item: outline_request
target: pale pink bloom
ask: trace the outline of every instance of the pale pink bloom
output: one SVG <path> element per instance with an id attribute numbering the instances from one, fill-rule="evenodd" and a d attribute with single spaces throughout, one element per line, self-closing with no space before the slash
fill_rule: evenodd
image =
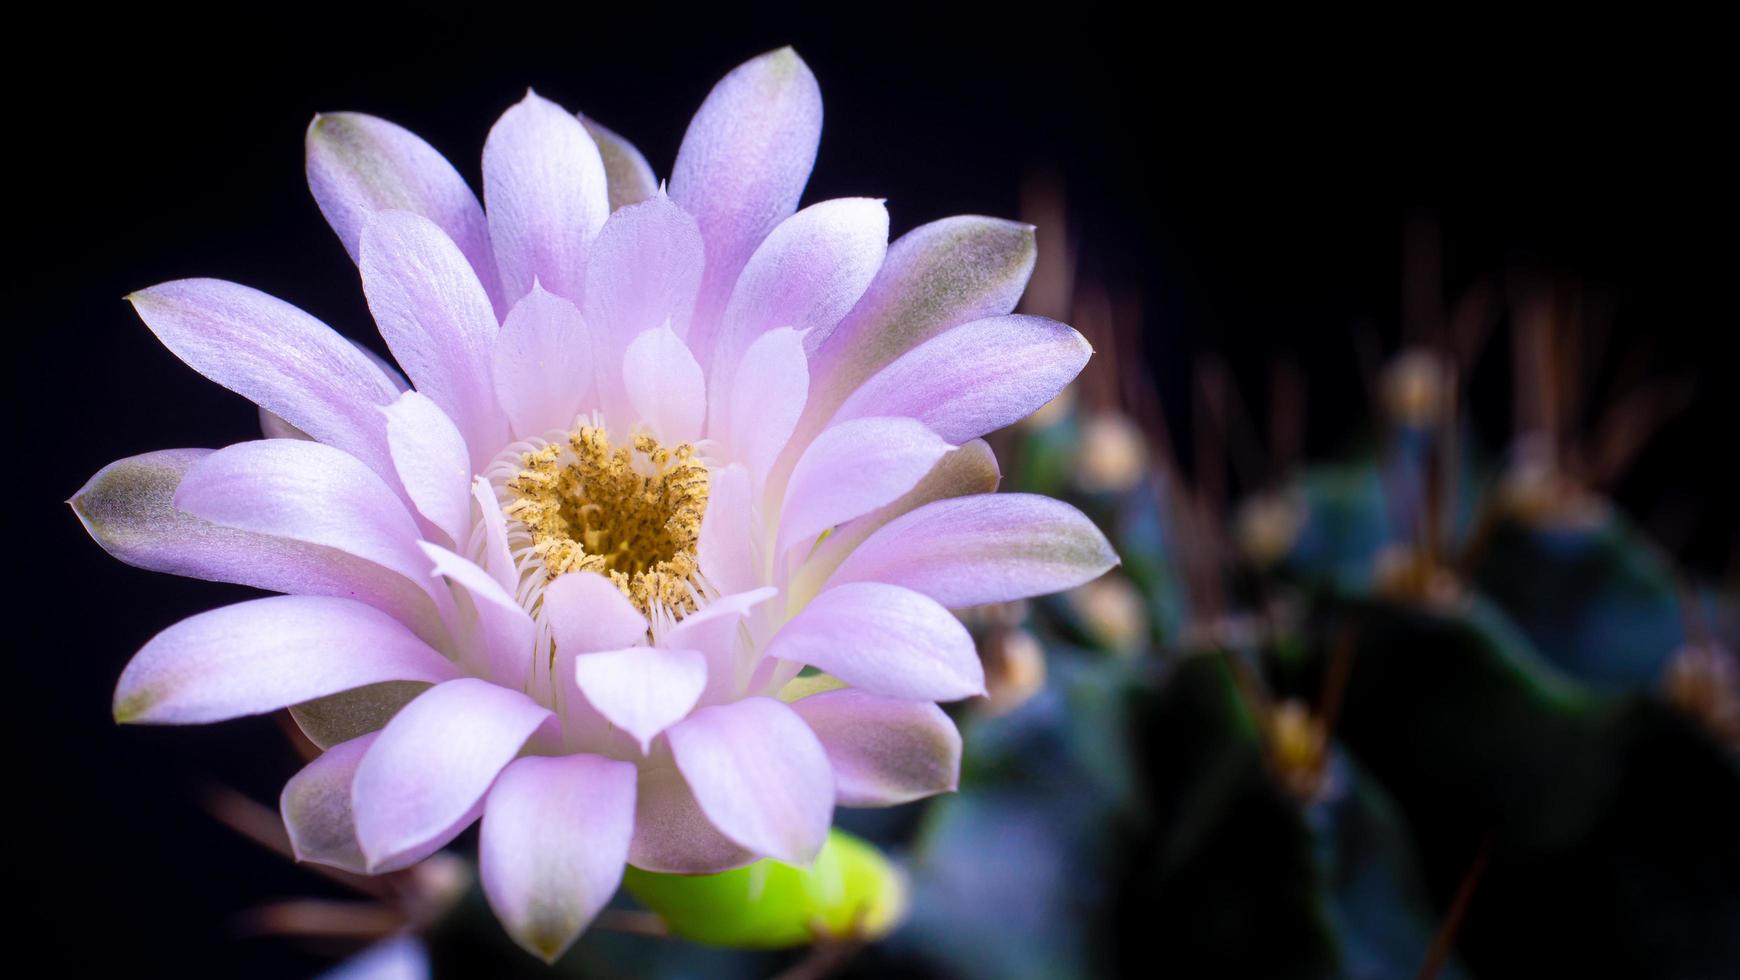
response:
<path id="1" fill-rule="evenodd" d="M 653 871 L 713 872 L 764 857 L 807 863 L 822 845 L 835 806 L 890 806 L 954 787 L 960 737 L 937 704 L 982 694 L 982 671 L 969 635 L 948 610 L 1065 590 L 1116 563 L 1104 537 L 1072 507 L 1038 496 L 996 493 L 997 464 L 980 436 L 1032 413 L 1078 373 L 1091 351 L 1076 331 L 1048 319 L 1010 315 L 1033 263 L 1032 228 L 979 216 L 942 219 L 889 244 L 882 201 L 843 198 L 796 209 L 820 139 L 821 101 L 810 69 L 788 48 L 753 59 L 724 78 L 695 115 L 664 190 L 633 146 L 532 93 L 498 120 L 483 147 L 483 205 L 437 151 L 409 132 L 369 115 L 321 115 L 307 131 L 307 176 L 320 207 L 355 260 L 376 325 L 411 384 L 305 312 L 247 287 L 209 279 L 168 282 L 130 297 L 147 326 L 190 367 L 259 404 L 269 439 L 213 450 L 170 450 L 122 460 L 100 471 L 72 502 L 98 543 L 133 565 L 287 593 L 195 615 L 151 639 L 122 673 L 114 708 L 121 721 L 199 724 L 290 707 L 325 752 L 286 785 L 282 812 L 300 857 L 366 873 L 403 868 L 431 854 L 481 816 L 481 873 L 492 906 L 517 941 L 547 959 L 559 955 L 617 889 L 625 862 Z M 792 681 L 808 665 L 838 681 Z"/>

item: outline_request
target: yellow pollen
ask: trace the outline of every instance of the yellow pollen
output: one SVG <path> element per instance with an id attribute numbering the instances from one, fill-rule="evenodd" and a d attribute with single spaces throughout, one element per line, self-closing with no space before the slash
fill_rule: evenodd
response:
<path id="1" fill-rule="evenodd" d="M 507 484 L 511 498 L 503 507 L 506 517 L 521 522 L 531 534 L 533 554 L 540 559 L 548 579 L 576 569 L 605 575 L 646 614 L 659 604 L 678 617 L 696 608 L 694 580 L 699 568 L 696 550 L 709 490 L 709 476 L 689 443 L 666 449 L 648 436 L 635 437 L 632 448 L 614 448 L 603 428 L 584 426 L 570 434 L 566 444 L 556 443 L 522 455 L 522 470 Z"/>

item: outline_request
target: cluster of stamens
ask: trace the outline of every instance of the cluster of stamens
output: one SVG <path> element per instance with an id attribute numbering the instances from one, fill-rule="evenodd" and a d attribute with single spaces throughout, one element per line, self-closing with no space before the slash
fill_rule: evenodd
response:
<path id="1" fill-rule="evenodd" d="M 688 443 L 667 449 L 645 434 L 634 438 L 632 448 L 614 448 L 603 428 L 585 425 L 570 434 L 565 443 L 557 442 L 522 454 L 520 471 L 508 482 L 504 516 L 523 525 L 531 537 L 531 552 L 548 580 L 570 571 L 590 571 L 605 575 L 649 617 L 660 609 L 677 618 L 698 607 L 698 539 L 710 489 L 707 471 Z"/>

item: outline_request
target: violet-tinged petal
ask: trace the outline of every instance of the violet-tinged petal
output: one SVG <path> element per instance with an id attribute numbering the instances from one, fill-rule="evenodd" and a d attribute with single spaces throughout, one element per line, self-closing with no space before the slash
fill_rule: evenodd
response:
<path id="1" fill-rule="evenodd" d="M 443 846 L 480 814 L 485 794 L 500 772 L 543 726 L 555 727 L 553 714 L 523 694 L 474 678 L 460 678 L 433 687 L 402 709 L 380 733 L 358 766 L 352 789 L 357 838 L 371 874 L 409 866 Z"/>
<path id="2" fill-rule="evenodd" d="M 982 440 L 973 440 L 945 454 L 913 488 L 891 503 L 836 528 L 835 532 L 821 542 L 794 575 L 790 588 L 795 603 L 806 602 L 818 590 L 825 579 L 872 533 L 892 520 L 935 500 L 995 491 L 1001 479 L 1000 469 L 991 448 Z"/>
<path id="3" fill-rule="evenodd" d="M 214 451 L 205 449 L 180 449 L 155 452 L 116 461 L 101 469 L 68 502 L 93 540 L 117 559 L 140 568 L 215 581 L 239 584 L 274 592 L 354 598 L 389 613 L 432 643 L 444 643 L 445 630 L 425 582 L 371 561 L 329 547 L 221 526 L 176 509 L 173 498 L 187 471 Z"/>
<path id="4" fill-rule="evenodd" d="M 676 762 L 706 818 L 724 835 L 752 852 L 794 864 L 806 864 L 813 860 L 827 834 L 833 810 L 834 785 L 828 759 L 818 739 L 791 708 L 776 700 L 758 697 L 701 709 L 666 733 Z"/>
<path id="5" fill-rule="evenodd" d="M 498 119 L 486 141 L 483 154 L 484 195 L 490 234 L 500 270 L 504 299 L 514 304 L 538 281 L 549 291 L 577 303 L 580 299 L 589 247 L 610 213 L 605 167 L 598 148 L 577 117 L 530 91 Z"/>
<path id="6" fill-rule="evenodd" d="M 778 588 L 769 586 L 717 597 L 664 632 L 658 641 L 661 647 L 698 650 L 706 659 L 705 688 L 698 699 L 703 703 L 711 704 L 737 699 L 745 689 L 751 664 L 742 662 L 741 656 L 754 651 L 739 642 L 739 623 L 753 610 L 778 594 Z"/>
<path id="7" fill-rule="evenodd" d="M 453 542 L 463 543 L 471 527 L 470 463 L 468 450 L 461 432 L 433 401 L 416 391 L 409 391 L 383 410 L 387 417 L 388 443 L 399 478 L 417 511 Z"/>
<path id="8" fill-rule="evenodd" d="M 729 441 L 735 457 L 748 469 L 753 486 L 760 487 L 769 469 L 784 448 L 803 411 L 808 389 L 808 368 L 803 335 L 795 329 L 782 327 L 765 332 L 750 345 L 737 367 L 732 384 Z"/>
<path id="9" fill-rule="evenodd" d="M 467 666 L 475 673 L 503 686 L 523 690 L 531 668 L 531 655 L 536 634 L 536 624 L 510 593 L 478 565 L 448 550 L 427 542 L 418 542 L 433 567 L 433 574 L 444 577 L 468 596 L 475 613 L 475 634 L 461 637 L 466 651 Z"/>
<path id="10" fill-rule="evenodd" d="M 580 654 L 574 659 L 577 684 L 589 702 L 613 724 L 631 734 L 639 743 L 644 754 L 655 736 L 690 713 L 708 682 L 708 660 L 696 650 L 638 646 L 624 649 Z"/>
<path id="11" fill-rule="evenodd" d="M 916 420 L 900 418 L 863 418 L 833 426 L 817 438 L 798 461 L 786 489 L 780 527 L 780 549 L 799 544 L 829 528 L 883 506 L 910 490 L 952 447 Z"/>
<path id="12" fill-rule="evenodd" d="M 721 593 L 729 594 L 743 592 L 756 587 L 761 580 L 761 567 L 764 559 L 759 509 L 756 505 L 748 472 L 742 465 L 735 463 L 713 473 L 697 546 L 697 556 L 702 574 Z"/>
<path id="13" fill-rule="evenodd" d="M 198 724 L 263 713 L 381 681 L 446 681 L 459 675 L 455 666 L 387 614 L 353 600 L 315 596 L 278 596 L 248 601 L 196 615 L 165 629 L 142 647 L 125 668 L 115 691 L 113 709 L 117 721 L 158 724 Z"/>
<path id="14" fill-rule="evenodd" d="M 709 381 L 713 389 L 709 429 L 718 433 L 733 428 L 729 413 L 737 366 L 748 347 L 765 331 L 786 326 L 802 332 L 805 352 L 813 351 L 857 301 L 874 276 L 886 253 L 888 218 L 883 201 L 861 198 L 827 200 L 803 209 L 779 224 L 752 254 L 733 289 L 720 326 L 710 364 Z"/>
<path id="15" fill-rule="evenodd" d="M 701 367 L 682 340 L 666 325 L 642 332 L 629 344 L 622 361 L 623 384 L 636 416 L 650 426 L 659 440 L 667 445 L 698 441 L 705 420 L 706 404 L 705 380 Z"/>
<path id="16" fill-rule="evenodd" d="M 850 688 L 812 695 L 792 702 L 792 709 L 813 729 L 824 747 L 834 771 L 837 805 L 852 807 L 889 807 L 955 789 L 958 782 L 962 745 L 961 736 L 950 718 L 934 703 L 884 698 Z"/>
<path id="17" fill-rule="evenodd" d="M 1069 589 L 1097 578 L 1119 562 L 1104 534 L 1075 507 L 1043 496 L 1011 493 L 974 495 L 933 502 L 895 519 L 871 535 L 846 559 L 828 581 L 828 588 L 851 581 L 876 581 L 899 585 L 929 596 L 948 608 L 957 608 L 1017 600 Z"/>
<path id="18" fill-rule="evenodd" d="M 592 384 L 594 342 L 577 308 L 570 302 L 535 285 L 509 312 L 495 341 L 492 358 L 492 375 L 498 400 L 517 438 L 539 437 L 552 430 L 565 430 L 571 427 Z"/>
<path id="19" fill-rule="evenodd" d="M 625 138 L 592 119 L 581 114 L 580 120 L 597 147 L 605 169 L 609 206 L 612 212 L 653 197 L 659 191 L 659 183 L 651 167 L 638 149 Z"/>
<path id="20" fill-rule="evenodd" d="M 983 669 L 970 635 L 954 616 L 932 599 L 910 590 L 880 583 L 855 582 L 822 591 L 772 638 L 765 655 L 816 667 L 861 690 L 894 698 L 924 701 L 951 701 L 984 694 Z"/>
<path id="21" fill-rule="evenodd" d="M 791 48 L 784 48 L 758 56 L 733 70 L 715 86 L 689 125 L 670 177 L 670 196 L 696 219 L 706 246 L 706 267 L 697 314 L 697 335 L 689 338 L 702 363 L 710 363 L 713 330 L 746 260 L 767 235 L 794 211 L 814 163 L 822 122 L 821 96 L 812 72 Z"/>
<path id="22" fill-rule="evenodd" d="M 316 439 L 357 456 L 389 479 L 393 472 L 379 407 L 392 403 L 400 393 L 393 381 L 353 344 L 310 315 L 265 293 L 222 280 L 192 279 L 163 283 L 128 296 L 143 321 L 171 352 L 207 378 L 247 398 Z"/>
<path id="23" fill-rule="evenodd" d="M 363 227 L 359 265 L 367 302 L 384 340 L 419 390 L 429 397 L 457 424 L 471 450 L 474 469 L 479 469 L 506 442 L 507 426 L 494 394 L 491 359 L 499 326 L 490 299 L 462 253 L 438 226 L 418 215 L 400 210 L 371 213 Z"/>
<path id="24" fill-rule="evenodd" d="M 1011 315 L 970 322 L 950 329 L 909 350 L 860 386 L 835 413 L 832 423 L 866 416 L 900 416 L 918 419 L 948 442 L 959 443 L 984 435 L 1028 416 L 1056 396 L 1084 367 L 1093 350 L 1083 337 L 1069 326 L 1039 317 Z"/>
<path id="25" fill-rule="evenodd" d="M 480 515 L 479 538 L 469 542 L 472 553 L 478 555 L 478 562 L 503 589 L 511 592 L 517 588 L 518 575 L 507 540 L 506 522 L 493 485 L 484 476 L 476 476 L 472 484 L 472 497 Z"/>
<path id="26" fill-rule="evenodd" d="M 637 774 L 634 765 L 593 755 L 518 758 L 504 769 L 489 793 L 480 831 L 479 862 L 483 888 L 492 908 L 516 943 L 550 963 L 560 957 L 610 899 L 620 884 L 633 830 Z"/>
<path id="27" fill-rule="evenodd" d="M 319 748 L 325 749 L 379 730 L 406 704 L 433 685 L 429 682 L 411 681 L 388 681 L 352 689 L 290 706 L 290 715 L 304 735 Z"/>
<path id="28" fill-rule="evenodd" d="M 401 934 L 378 942 L 316 978 L 316 980 L 430 980 L 434 976 L 428 951 L 421 940 L 410 934 Z"/>
<path id="29" fill-rule="evenodd" d="M 551 581 L 543 593 L 545 614 L 557 645 L 575 653 L 620 649 L 643 643 L 648 626 L 646 620 L 630 600 L 608 578 L 593 572 L 568 572 Z"/>
<path id="30" fill-rule="evenodd" d="M 333 548 L 393 570 L 415 581 L 426 579 L 426 566 L 414 544 L 421 536 L 414 520 L 388 485 L 353 456 L 322 443 L 287 440 L 262 440 L 240 443 L 214 452 L 188 470 L 174 496 L 174 506 L 196 517 L 232 528 Z"/>
<path id="31" fill-rule="evenodd" d="M 722 835 L 703 812 L 671 757 L 663 741 L 654 744 L 654 759 L 639 765 L 634 833 L 628 862 L 643 870 L 679 874 L 713 874 L 750 863 L 757 857 Z"/>
<path id="32" fill-rule="evenodd" d="M 356 839 L 354 815 L 351 806 L 351 790 L 358 765 L 378 736 L 378 731 L 332 746 L 308 764 L 287 782 L 280 796 L 280 811 L 296 860 L 313 862 L 360 874 L 366 873 L 366 863 Z"/>
<path id="33" fill-rule="evenodd" d="M 860 302 L 816 351 L 813 386 L 827 394 L 812 407 L 825 419 L 857 386 L 911 348 L 953 326 L 1011 312 L 1024 290 L 1036 257 L 1033 226 L 981 216 L 954 216 L 915 228 L 888 246 L 886 258 Z"/>
<path id="34" fill-rule="evenodd" d="M 440 227 L 468 259 L 491 298 L 499 300 L 499 285 L 484 212 L 474 193 L 454 167 L 440 153 L 415 134 L 391 122 L 365 114 L 344 112 L 316 115 L 306 133 L 306 169 L 309 186 L 320 209 L 354 261 L 358 259 L 362 227 L 371 212 L 400 209 L 424 216 Z"/>

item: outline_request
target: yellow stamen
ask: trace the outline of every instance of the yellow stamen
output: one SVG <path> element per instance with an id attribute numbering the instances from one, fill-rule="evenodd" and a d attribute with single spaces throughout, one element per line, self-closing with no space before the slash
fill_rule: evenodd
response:
<path id="1" fill-rule="evenodd" d="M 603 428 L 583 426 L 569 436 L 567 444 L 554 443 L 523 455 L 521 471 L 507 484 L 511 499 L 502 507 L 507 518 L 522 522 L 532 537 L 532 549 L 550 580 L 568 571 L 585 570 L 605 575 L 646 614 L 659 605 L 678 617 L 696 608 L 694 579 L 699 569 L 696 551 L 709 488 L 709 476 L 689 443 L 666 449 L 646 435 L 635 437 L 632 449 L 613 447 Z"/>

